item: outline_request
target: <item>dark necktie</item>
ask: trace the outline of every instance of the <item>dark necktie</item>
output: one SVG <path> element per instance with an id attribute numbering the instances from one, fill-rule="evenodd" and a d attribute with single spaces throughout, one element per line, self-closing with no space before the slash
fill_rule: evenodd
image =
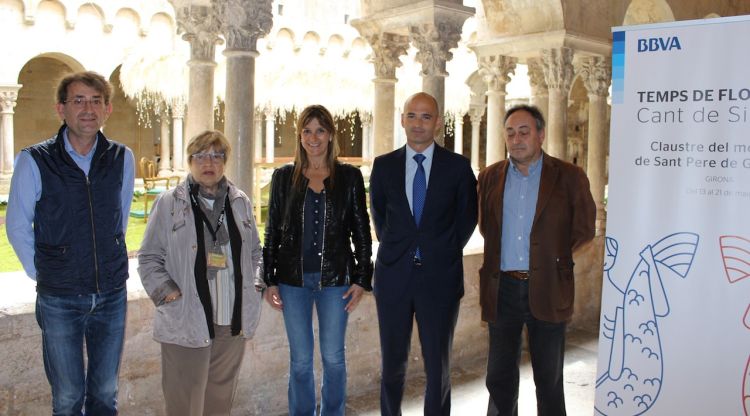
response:
<path id="1" fill-rule="evenodd" d="M 424 168 L 422 163 L 425 159 L 425 156 L 421 154 L 417 154 L 413 156 L 418 165 L 413 182 L 413 192 L 412 197 L 413 215 L 417 226 L 419 226 L 424 207 L 426 192 L 426 177 Z M 418 246 L 415 253 L 415 261 L 421 261 L 421 253 Z"/>
<path id="2" fill-rule="evenodd" d="M 413 156 L 418 165 L 413 182 L 413 192 L 412 196 L 413 214 L 416 225 L 419 226 L 424 206 L 426 193 L 426 177 L 424 168 L 422 163 L 425 159 L 425 156 L 421 154 L 417 154 Z"/>

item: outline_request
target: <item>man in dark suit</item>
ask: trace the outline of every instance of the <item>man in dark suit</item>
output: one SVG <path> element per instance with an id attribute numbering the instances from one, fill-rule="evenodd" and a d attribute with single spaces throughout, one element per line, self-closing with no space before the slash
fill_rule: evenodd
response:
<path id="1" fill-rule="evenodd" d="M 484 260 L 480 272 L 480 298 L 482 317 L 489 325 L 490 342 L 486 385 L 490 393 L 488 415 L 517 415 L 522 328 L 526 324 L 537 398 L 538 416 L 561 416 L 566 414 L 563 387 L 563 366 L 566 323 L 572 317 L 574 295 L 573 252 L 594 237 L 595 214 L 596 210 L 585 173 L 578 167 L 543 153 L 541 148 L 544 138 L 544 118 L 536 107 L 522 105 L 508 109 L 505 119 L 506 143 L 510 158 L 487 167 L 479 176 L 480 231 L 484 237 Z"/>
<path id="2" fill-rule="evenodd" d="M 424 415 L 448 415 L 450 411 L 450 351 L 461 298 L 464 292 L 463 281 L 462 249 L 469 239 L 477 223 L 476 180 L 468 160 L 436 144 L 434 138 L 442 124 L 436 100 L 427 93 L 418 93 L 407 99 L 401 119 L 407 138 L 407 145 L 375 159 L 370 180 L 371 207 L 373 223 L 380 243 L 375 266 L 374 289 L 379 321 L 382 358 L 381 413 L 387 416 L 400 414 L 414 316 L 417 323 L 426 373 Z"/>

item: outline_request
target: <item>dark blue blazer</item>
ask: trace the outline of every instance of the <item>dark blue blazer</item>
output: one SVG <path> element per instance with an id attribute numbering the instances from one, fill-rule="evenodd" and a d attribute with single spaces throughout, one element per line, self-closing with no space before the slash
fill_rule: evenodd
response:
<path id="1" fill-rule="evenodd" d="M 437 298 L 448 301 L 464 296 L 462 250 L 470 238 L 477 223 L 477 198 L 476 179 L 467 159 L 436 144 L 431 167 L 425 204 L 420 225 L 416 226 L 406 195 L 405 184 L 406 149 L 403 147 L 375 159 L 370 179 L 371 213 L 379 244 L 374 274 L 374 294 L 381 300 L 396 300 L 407 288 L 414 266 L 415 251 L 419 246 L 422 260 L 422 269 L 431 283 L 424 289 Z"/>

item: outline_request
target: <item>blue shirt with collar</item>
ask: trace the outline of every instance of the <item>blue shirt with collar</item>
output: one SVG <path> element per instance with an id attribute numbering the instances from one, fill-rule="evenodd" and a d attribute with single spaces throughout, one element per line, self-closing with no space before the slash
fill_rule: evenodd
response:
<path id="1" fill-rule="evenodd" d="M 413 186 L 414 176 L 418 168 L 418 164 L 413 157 L 418 153 L 407 144 L 405 147 L 406 149 L 406 156 L 405 161 L 406 165 L 405 174 L 405 191 L 410 209 L 413 211 L 413 204 L 412 200 L 413 196 Z M 433 141 L 421 154 L 425 156 L 422 165 L 425 171 L 425 176 L 427 188 L 429 190 L 429 182 L 431 166 L 433 159 L 435 144 Z"/>
<path id="2" fill-rule="evenodd" d="M 536 161 L 531 163 L 528 170 L 528 176 L 524 176 L 511 159 L 506 176 L 503 201 L 503 215 L 501 239 L 500 267 L 501 271 L 529 270 L 530 235 L 532 224 L 536 209 L 542 166 L 542 156 Z"/>
<path id="3" fill-rule="evenodd" d="M 27 275 L 36 281 L 36 268 L 34 262 L 34 238 L 33 223 L 36 202 L 41 198 L 42 190 L 41 174 L 38 167 L 32 156 L 27 152 L 22 151 L 17 155 L 14 165 L 14 171 L 11 181 L 8 209 L 6 213 L 6 233 Z M 132 151 L 127 147 L 127 153 L 124 161 L 122 194 L 123 233 L 126 232 L 134 188 L 135 163 Z M 64 147 L 79 168 L 88 176 L 91 163 L 97 144 L 96 140 L 87 155 L 80 155 L 73 148 L 69 141 L 66 129 L 63 133 Z"/>

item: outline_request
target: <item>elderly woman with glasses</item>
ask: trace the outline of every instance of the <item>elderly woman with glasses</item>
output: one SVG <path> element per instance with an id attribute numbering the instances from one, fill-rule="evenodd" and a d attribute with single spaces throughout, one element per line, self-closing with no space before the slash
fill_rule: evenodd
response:
<path id="1" fill-rule="evenodd" d="M 230 144 L 219 131 L 206 131 L 193 138 L 187 148 L 190 173 L 184 182 L 160 196 L 154 205 L 138 256 L 138 271 L 146 291 L 156 306 L 153 338 L 161 344 L 162 360 L 162 379 L 167 415 L 229 415 L 247 338 L 251 338 L 260 319 L 261 296 L 256 289 L 256 282 L 262 286 L 262 250 L 252 212 L 252 204 L 249 197 L 224 177 L 225 164 L 230 152 Z"/>

